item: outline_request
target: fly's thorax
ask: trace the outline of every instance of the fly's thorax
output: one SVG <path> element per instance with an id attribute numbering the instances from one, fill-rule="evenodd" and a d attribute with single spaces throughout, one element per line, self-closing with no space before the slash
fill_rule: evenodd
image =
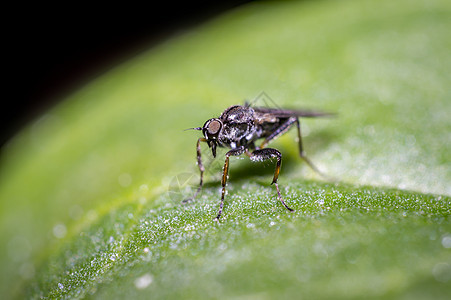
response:
<path id="1" fill-rule="evenodd" d="M 248 106 L 244 106 L 236 105 L 228 108 L 221 114 L 220 118 L 223 122 L 224 123 L 228 123 L 232 122 L 243 123 L 254 122 L 255 118 L 255 113 L 254 109 Z"/>
<path id="2" fill-rule="evenodd" d="M 230 107 L 224 111 L 220 118 L 223 124 L 223 128 L 219 137 L 221 143 L 229 146 L 233 148 L 240 146 L 247 145 L 255 139 L 256 130 L 257 128 L 255 124 L 255 111 L 250 107 L 237 105 Z"/>

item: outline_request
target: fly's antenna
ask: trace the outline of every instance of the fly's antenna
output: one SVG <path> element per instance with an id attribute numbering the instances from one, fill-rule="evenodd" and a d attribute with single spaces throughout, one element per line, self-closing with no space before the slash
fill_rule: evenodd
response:
<path id="1" fill-rule="evenodd" d="M 192 130 L 200 130 L 198 131 L 202 130 L 202 127 L 197 127 L 193 128 L 188 128 L 183 131 Z"/>

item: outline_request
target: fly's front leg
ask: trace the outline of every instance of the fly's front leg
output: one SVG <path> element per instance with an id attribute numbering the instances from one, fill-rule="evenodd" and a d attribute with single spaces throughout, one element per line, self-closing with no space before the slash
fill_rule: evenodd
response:
<path id="1" fill-rule="evenodd" d="M 253 161 L 262 161 L 267 160 L 273 158 L 277 158 L 276 168 L 275 171 L 272 183 L 276 186 L 277 194 L 278 194 L 278 198 L 284 206 L 284 207 L 290 211 L 294 211 L 294 210 L 287 206 L 283 200 L 281 196 L 281 195 L 277 181 L 280 172 L 282 155 L 281 154 L 278 150 L 270 148 L 267 148 L 263 149 L 256 150 L 251 154 L 250 159 Z"/>
<path id="2" fill-rule="evenodd" d="M 203 184 L 203 176 L 205 169 L 202 162 L 201 155 L 201 142 L 206 142 L 208 141 L 204 138 L 199 138 L 196 145 L 197 153 L 197 164 L 199 168 L 200 172 L 200 181 L 199 186 L 194 195 L 190 198 L 185 199 L 181 202 L 186 203 L 195 199 L 200 192 L 202 188 Z"/>
<path id="3" fill-rule="evenodd" d="M 221 182 L 222 186 L 221 200 L 220 204 L 220 208 L 217 215 L 215 219 L 218 221 L 222 213 L 224 202 L 225 193 L 225 189 L 227 181 L 229 165 L 229 157 L 232 156 L 238 156 L 244 153 L 246 149 L 242 146 L 238 148 L 230 150 L 226 154 L 225 162 L 223 170 L 223 174 Z"/>

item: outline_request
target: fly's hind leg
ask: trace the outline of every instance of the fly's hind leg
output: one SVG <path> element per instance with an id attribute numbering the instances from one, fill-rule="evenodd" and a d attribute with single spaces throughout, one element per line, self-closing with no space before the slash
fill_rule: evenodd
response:
<path id="1" fill-rule="evenodd" d="M 304 151 L 303 146 L 301 132 L 300 124 L 299 119 L 296 118 L 296 122 L 298 137 L 299 154 L 302 159 L 309 165 L 309 167 L 317 173 L 324 178 L 329 179 L 330 181 L 331 178 L 320 171 L 312 162 L 306 155 Z"/>
<path id="2" fill-rule="evenodd" d="M 298 119 L 294 117 L 290 117 L 283 123 L 278 127 L 267 137 L 265 139 L 262 143 L 259 148 L 260 149 L 264 148 L 268 143 L 282 135 L 288 131 L 291 127 L 297 120 Z"/>
<path id="3" fill-rule="evenodd" d="M 282 155 L 281 154 L 278 150 L 271 148 L 266 148 L 262 149 L 256 150 L 250 154 L 250 159 L 253 161 L 262 161 L 267 160 L 273 158 L 277 158 L 276 168 L 275 171 L 272 183 L 270 184 L 274 184 L 276 187 L 278 198 L 287 210 L 291 211 L 295 211 L 294 210 L 287 206 L 281 196 L 281 195 L 277 181 L 280 172 Z"/>
<path id="4" fill-rule="evenodd" d="M 273 140 L 287 132 L 295 122 L 296 123 L 298 136 L 299 155 L 308 165 L 309 167 L 321 176 L 325 178 L 330 180 L 331 178 L 326 175 L 319 170 L 306 155 L 303 149 L 303 145 L 302 140 L 300 124 L 298 117 L 290 117 L 283 123 L 269 136 L 263 141 L 259 148 L 260 149 L 264 148 L 269 142 Z"/>

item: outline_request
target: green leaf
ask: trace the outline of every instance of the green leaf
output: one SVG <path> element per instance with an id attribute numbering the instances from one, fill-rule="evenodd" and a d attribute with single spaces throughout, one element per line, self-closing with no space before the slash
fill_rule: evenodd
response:
<path id="1" fill-rule="evenodd" d="M 0 175 L 1 291 L 2 298 L 237 298 L 391 298 L 446 299 L 451 293 L 451 146 L 451 100 L 451 55 L 451 7 L 448 1 L 383 1 L 336 1 L 260 2 L 248 4 L 153 48 L 89 84 L 30 125 L 2 150 Z M 207 166 L 206 186 L 199 198 L 185 205 L 180 202 L 196 188 L 198 177 L 195 156 L 195 142 L 200 132 L 182 130 L 201 125 L 209 118 L 219 115 L 226 107 L 259 97 L 260 101 L 284 107 L 307 108 L 338 112 L 337 118 L 303 120 L 304 144 L 309 156 L 323 172 L 340 180 L 329 183 L 303 165 L 298 156 L 294 131 L 270 144 L 284 154 L 279 182 L 285 202 L 296 211 L 288 212 L 279 202 L 272 184 L 273 163 L 256 164 L 232 158 L 222 221 L 212 221 L 218 212 L 223 151 L 214 162 L 207 148 L 202 150 Z"/>

